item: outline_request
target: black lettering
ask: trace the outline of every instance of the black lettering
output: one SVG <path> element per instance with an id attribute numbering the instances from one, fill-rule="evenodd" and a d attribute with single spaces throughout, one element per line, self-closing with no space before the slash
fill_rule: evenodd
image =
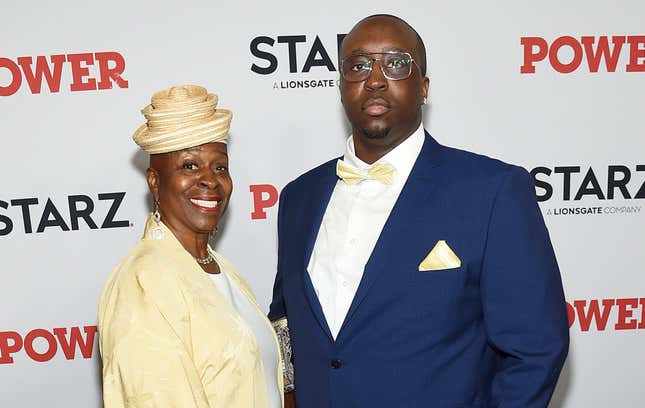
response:
<path id="1" fill-rule="evenodd" d="M 70 220 L 72 230 L 79 230 L 79 218 L 83 219 L 90 229 L 98 229 L 96 223 L 92 220 L 91 215 L 94 209 L 94 204 L 91 198 L 85 195 L 71 195 L 68 197 Z M 85 204 L 85 208 L 79 209 L 77 205 L 80 201 Z"/>
<path id="2" fill-rule="evenodd" d="M 297 61 L 296 44 L 302 42 L 306 42 L 306 36 L 302 35 L 295 36 L 277 36 L 277 43 L 287 43 L 288 45 L 289 65 L 291 74 L 297 72 Z"/>
<path id="3" fill-rule="evenodd" d="M 325 66 L 330 71 L 336 71 L 336 69 L 333 64 L 333 63 L 318 36 L 316 36 L 315 40 L 306 61 L 302 72 L 309 72 L 312 66 Z M 315 57 L 320 53 L 320 58 Z"/>
<path id="4" fill-rule="evenodd" d="M 69 231 L 69 227 L 67 225 L 59 212 L 49 197 L 44 209 L 36 232 L 41 233 L 48 227 L 58 226 L 64 231 Z M 50 219 L 50 216 L 53 216 L 53 219 Z"/>
<path id="5" fill-rule="evenodd" d="M 584 178 L 580 187 L 574 199 L 575 200 L 579 200 L 585 195 L 595 195 L 599 199 L 604 200 L 605 198 L 603 192 L 597 179 L 594 173 L 592 168 L 590 167 Z"/>
<path id="6" fill-rule="evenodd" d="M 347 34 L 337 34 L 337 58 L 338 58 L 337 62 L 337 66 L 341 67 L 340 66 L 341 56 L 341 48 L 342 42 L 346 35 Z"/>
<path id="7" fill-rule="evenodd" d="M 32 233 L 32 227 L 29 206 L 38 204 L 38 198 L 27 198 L 25 199 L 19 199 L 11 200 L 11 206 L 20 206 L 22 211 L 23 221 L 25 233 Z"/>
<path id="8" fill-rule="evenodd" d="M 2 222 L 5 226 L 0 229 L 0 236 L 4 236 L 7 235 L 12 232 L 13 228 L 13 224 L 12 220 L 8 217 L 4 215 L 0 214 L 0 222 Z M 10 204 L 1 200 L 0 201 L 0 207 L 4 209 L 7 209 L 9 205 Z"/>
<path id="9" fill-rule="evenodd" d="M 645 199 L 645 180 L 643 183 L 636 194 L 634 198 L 637 199 Z M 645 170 L 645 165 L 637 165 L 636 167 L 636 171 L 639 172 L 644 172 Z"/>
<path id="10" fill-rule="evenodd" d="M 544 174 L 550 177 L 551 173 L 551 169 L 544 167 L 537 167 L 532 169 L 530 173 L 533 178 L 534 182 L 536 188 L 540 188 L 544 190 L 544 194 L 539 194 L 536 190 L 536 196 L 538 201 L 541 202 L 545 201 L 552 197 L 553 192 L 553 188 L 548 182 L 536 179 L 538 174 Z"/>
<path id="11" fill-rule="evenodd" d="M 607 197 L 609 199 L 614 199 L 614 191 L 617 187 L 622 194 L 623 198 L 630 199 L 631 195 L 626 187 L 631 178 L 631 173 L 628 167 L 620 165 L 611 166 L 611 164 L 608 168 L 608 174 Z M 616 179 L 616 173 L 622 173 L 622 179 Z"/>
<path id="12" fill-rule="evenodd" d="M 116 192 L 114 193 L 100 193 L 98 196 L 99 200 L 113 200 L 112 204 L 101 226 L 102 229 L 107 228 L 114 228 L 125 227 L 129 226 L 129 220 L 118 221 L 114 221 L 114 218 L 123 200 L 126 193 L 124 192 Z"/>
<path id="13" fill-rule="evenodd" d="M 276 57 L 272 54 L 268 52 L 260 50 L 259 47 L 260 44 L 265 44 L 273 46 L 274 42 L 272 38 L 264 36 L 260 36 L 255 38 L 251 41 L 250 48 L 251 53 L 256 57 L 267 61 L 270 64 L 266 67 L 262 67 L 253 63 L 251 67 L 252 71 L 258 74 L 265 75 L 275 72 L 278 67 L 278 61 Z"/>
<path id="14" fill-rule="evenodd" d="M 559 174 L 564 174 L 563 181 L 563 200 L 570 200 L 571 180 L 571 174 L 580 172 L 580 166 L 565 166 L 561 167 L 554 167 L 554 173 Z"/>

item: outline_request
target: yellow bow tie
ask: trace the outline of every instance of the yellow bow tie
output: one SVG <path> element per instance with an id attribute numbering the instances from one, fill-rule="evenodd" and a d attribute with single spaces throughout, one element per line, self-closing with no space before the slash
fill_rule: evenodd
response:
<path id="1" fill-rule="evenodd" d="M 385 163 L 378 163 L 368 169 L 367 172 L 346 163 L 342 160 L 338 160 L 336 172 L 338 176 L 346 183 L 352 185 L 367 179 L 372 179 L 377 180 L 384 184 L 389 185 L 393 184 L 396 170 L 392 165 Z"/>

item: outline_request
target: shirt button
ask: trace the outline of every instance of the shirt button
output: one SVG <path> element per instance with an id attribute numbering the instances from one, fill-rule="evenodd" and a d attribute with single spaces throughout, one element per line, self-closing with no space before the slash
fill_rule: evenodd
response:
<path id="1" fill-rule="evenodd" d="M 347 281 L 343 281 L 342 284 L 343 287 L 347 287 L 348 286 L 348 282 Z"/>
<path id="2" fill-rule="evenodd" d="M 339 369 L 342 365 L 342 361 L 338 359 L 335 359 L 331 361 L 331 367 L 335 369 Z"/>

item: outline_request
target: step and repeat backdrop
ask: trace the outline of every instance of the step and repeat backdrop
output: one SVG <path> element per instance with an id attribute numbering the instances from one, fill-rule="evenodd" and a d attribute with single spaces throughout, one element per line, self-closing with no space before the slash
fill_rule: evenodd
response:
<path id="1" fill-rule="evenodd" d="M 143 119 L 140 113 L 154 91 L 176 84 L 199 84 L 220 95 L 219 106 L 234 111 L 229 149 L 235 193 L 214 246 L 233 261 L 253 287 L 262 307 L 268 309 L 276 262 L 276 222 L 278 193 L 285 184 L 303 172 L 341 153 L 349 130 L 341 108 L 338 87 L 338 43 L 360 18 L 375 13 L 397 14 L 412 24 L 426 41 L 431 95 L 423 118 L 426 127 L 441 143 L 486 154 L 526 167 L 535 179 L 536 193 L 558 257 L 566 293 L 572 339 L 569 357 L 551 407 L 640 407 L 644 406 L 645 316 L 645 4 L 642 0 L 611 2 L 519 2 L 507 0 L 494 4 L 434 1 L 412 2 L 330 0 L 322 2 L 171 2 L 2 2 L 0 22 L 0 270 L 0 407 L 97 407 L 102 405 L 97 325 L 97 299 L 109 272 L 139 238 L 151 204 L 144 177 L 147 160 L 130 138 Z"/>

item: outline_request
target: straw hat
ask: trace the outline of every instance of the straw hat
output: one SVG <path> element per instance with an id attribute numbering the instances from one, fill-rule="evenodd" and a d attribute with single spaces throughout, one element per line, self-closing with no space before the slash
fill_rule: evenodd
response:
<path id="1" fill-rule="evenodd" d="M 191 85 L 173 87 L 154 93 L 151 99 L 151 104 L 145 107 L 141 112 L 147 118 L 147 123 L 138 128 L 133 137 L 134 141 L 145 151 L 150 154 L 155 154 L 176 151 L 211 142 L 227 143 L 228 132 L 233 112 L 225 109 L 216 109 L 218 99 L 217 95 L 208 93 L 204 87 Z"/>

